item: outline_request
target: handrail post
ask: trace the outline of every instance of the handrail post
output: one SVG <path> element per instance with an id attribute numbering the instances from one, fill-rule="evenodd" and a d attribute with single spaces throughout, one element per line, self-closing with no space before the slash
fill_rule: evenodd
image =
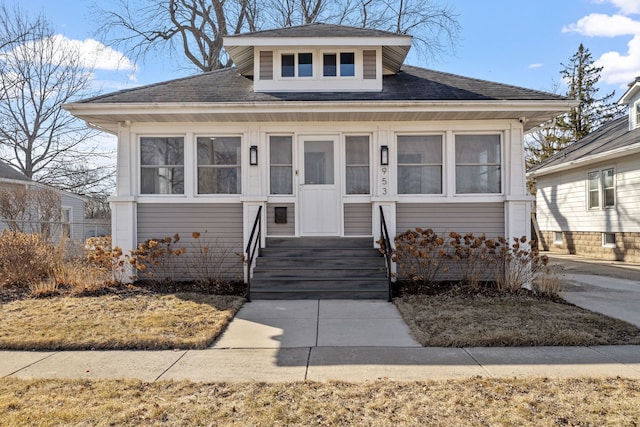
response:
<path id="1" fill-rule="evenodd" d="M 245 252 L 247 292 L 247 301 L 251 303 L 251 276 L 253 260 L 257 250 L 259 257 L 260 253 L 261 239 L 262 234 L 261 215 L 262 206 L 259 206 L 258 211 L 256 216 Z M 256 234 L 257 230 L 257 238 L 254 244 L 254 237 Z"/>
<path id="2" fill-rule="evenodd" d="M 389 235 L 386 223 L 382 206 L 379 206 L 380 214 L 380 232 L 382 243 L 384 246 L 384 254 L 387 272 L 388 288 L 388 302 L 392 302 L 392 267 L 392 249 Z"/>

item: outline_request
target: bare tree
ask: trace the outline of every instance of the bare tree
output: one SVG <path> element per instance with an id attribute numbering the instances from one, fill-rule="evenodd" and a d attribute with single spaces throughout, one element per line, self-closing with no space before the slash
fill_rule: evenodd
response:
<path id="1" fill-rule="evenodd" d="M 169 48 L 170 52 L 186 59 L 200 71 L 209 71 L 229 66 L 231 62 L 222 45 L 222 39 L 226 35 L 261 29 L 276 28 L 320 22 L 331 23 L 384 30 L 399 34 L 408 34 L 414 36 L 414 43 L 422 55 L 431 59 L 439 56 L 455 46 L 460 29 L 454 9 L 450 6 L 441 4 L 438 0 L 197 0 L 118 0 L 106 8 L 97 6 L 96 13 L 97 19 L 101 22 L 100 33 L 107 43 L 125 47 L 136 60 L 143 60 L 146 55 Z"/>
<path id="2" fill-rule="evenodd" d="M 102 167 L 90 167 L 90 159 L 107 154 L 99 151 L 96 143 L 91 140 L 98 133 L 61 108 L 64 104 L 90 95 L 91 69 L 86 67 L 79 51 L 64 42 L 62 37 L 56 36 L 50 24 L 42 17 L 30 18 L 18 9 L 10 10 L 3 7 L 0 11 L 0 26 L 5 32 L 1 35 L 5 47 L 0 56 L 0 159 L 12 165 L 31 179 L 41 182 L 55 184 L 61 188 L 79 190 L 73 186 L 68 186 L 70 171 L 79 168 L 92 169 L 93 174 L 103 178 L 110 175 L 111 171 Z"/>

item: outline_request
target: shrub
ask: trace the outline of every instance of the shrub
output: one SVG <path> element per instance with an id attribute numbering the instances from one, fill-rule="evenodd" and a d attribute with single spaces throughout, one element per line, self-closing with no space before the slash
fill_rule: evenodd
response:
<path id="1" fill-rule="evenodd" d="M 455 232 L 449 234 L 450 239 L 449 243 L 452 248 L 451 258 L 457 262 L 457 269 L 460 273 L 462 282 L 466 285 L 476 288 L 481 280 L 486 280 L 492 276 L 488 273 L 493 269 L 497 259 L 496 255 L 502 243 L 492 239 L 487 239 L 485 235 L 475 236 L 471 233 L 468 233 L 463 236 Z"/>
<path id="2" fill-rule="evenodd" d="M 186 262 L 190 275 L 194 277 L 198 282 L 215 284 L 224 282 L 228 278 L 230 270 L 229 263 L 230 258 L 234 256 L 233 250 L 224 245 L 224 241 L 220 238 L 213 238 L 205 235 L 208 233 L 205 229 L 204 236 L 198 232 L 193 232 L 192 236 L 195 241 L 194 252 L 188 257 Z"/>
<path id="3" fill-rule="evenodd" d="M 26 234 L 21 232 L 4 230 L 0 236 L 0 279 L 2 284 L 32 285 L 51 276 L 55 267 L 63 262 L 63 255 L 62 251 L 44 240 L 39 234 Z"/>
<path id="4" fill-rule="evenodd" d="M 440 274 L 448 271 L 446 264 L 448 256 L 445 249 L 445 239 L 439 236 L 431 229 L 424 230 L 420 228 L 413 230 L 409 230 L 395 237 L 395 250 L 391 259 L 397 263 L 400 270 L 400 277 L 407 278 L 411 281 L 425 283 L 432 283 L 441 279 Z"/>

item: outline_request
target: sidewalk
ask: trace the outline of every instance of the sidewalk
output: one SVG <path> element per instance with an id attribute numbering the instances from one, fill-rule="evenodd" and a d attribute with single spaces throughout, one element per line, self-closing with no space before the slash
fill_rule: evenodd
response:
<path id="1" fill-rule="evenodd" d="M 227 330 L 208 350 L 147 351 L 95 351 L 27 352 L 0 351 L 0 377 L 35 378 L 111 379 L 130 378 L 148 381 L 164 380 L 221 381 L 323 381 L 330 380 L 359 381 L 381 379 L 408 381 L 469 378 L 474 376 L 493 377 L 578 377 L 583 376 L 640 378 L 640 346 L 550 347 L 508 348 L 423 348 L 416 343 L 393 304 L 379 301 L 255 301 L 244 305 Z"/>

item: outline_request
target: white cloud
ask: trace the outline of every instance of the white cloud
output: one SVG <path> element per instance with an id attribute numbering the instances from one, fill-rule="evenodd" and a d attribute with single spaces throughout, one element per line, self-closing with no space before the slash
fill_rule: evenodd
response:
<path id="1" fill-rule="evenodd" d="M 636 0 L 595 0 L 596 3 L 608 3 L 612 4 L 618 8 L 623 14 L 640 14 L 640 1 Z"/>
<path id="2" fill-rule="evenodd" d="M 594 13 L 582 18 L 575 23 L 562 27 L 562 33 L 574 32 L 591 37 L 613 37 L 634 34 L 640 34 L 640 21 L 636 21 L 626 16 L 618 15 L 609 16 L 609 15 Z"/>
<path id="3" fill-rule="evenodd" d="M 615 51 L 611 51 L 604 54 L 597 60 L 593 65 L 604 68 L 601 74 L 603 80 L 609 84 L 618 84 L 622 86 L 632 81 L 638 76 L 640 76 L 640 35 L 636 35 L 628 44 L 628 51 L 625 55 Z"/>
<path id="4" fill-rule="evenodd" d="M 593 13 L 582 18 L 575 23 L 563 27 L 562 33 L 574 32 L 589 37 L 615 37 L 626 36 L 631 38 L 627 45 L 629 49 L 625 53 L 617 51 L 610 51 L 603 54 L 595 61 L 594 66 L 603 67 L 601 74 L 602 81 L 608 84 L 624 86 L 640 75 L 640 21 L 624 16 L 640 12 L 640 0 L 597 0 L 598 3 L 611 3 L 618 7 L 622 14 L 610 15 Z"/>
<path id="5" fill-rule="evenodd" d="M 529 69 L 534 69 L 543 67 L 545 65 L 542 63 L 533 63 L 528 66 Z"/>
<path id="6" fill-rule="evenodd" d="M 84 66 L 88 68 L 93 68 L 101 70 L 122 71 L 136 71 L 136 66 L 124 54 L 109 47 L 93 39 L 87 39 L 83 41 L 70 39 L 62 35 L 54 35 L 54 43 L 58 46 L 60 51 L 65 51 L 70 50 L 78 52 Z"/>

